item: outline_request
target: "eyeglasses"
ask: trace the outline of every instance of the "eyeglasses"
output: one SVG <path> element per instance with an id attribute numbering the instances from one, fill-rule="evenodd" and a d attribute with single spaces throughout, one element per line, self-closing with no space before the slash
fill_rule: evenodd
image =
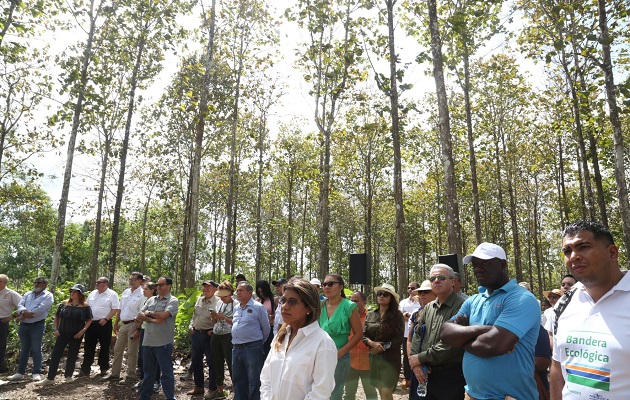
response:
<path id="1" fill-rule="evenodd" d="M 36 285 L 41 284 L 47 284 L 43 281 L 34 281 L 33 283 Z"/>
<path id="2" fill-rule="evenodd" d="M 166 283 L 157 283 L 156 286 L 161 287 L 169 285 Z"/>
<path id="3" fill-rule="evenodd" d="M 448 277 L 444 275 L 443 275 L 439 275 L 437 276 L 433 276 L 429 277 L 429 281 L 432 282 L 437 281 L 435 280 L 444 281 L 448 279 Z"/>
<path id="4" fill-rule="evenodd" d="M 137 278 L 129 278 L 129 281 L 141 280 L 144 278 L 135 277 Z"/>
<path id="5" fill-rule="evenodd" d="M 287 298 L 283 296 L 279 298 L 279 303 L 283 305 L 287 304 L 292 307 L 297 305 L 297 304 L 301 302 L 296 298 Z"/>
<path id="6" fill-rule="evenodd" d="M 108 283 L 104 281 L 97 281 L 94 283 L 98 284 L 103 283 Z"/>
<path id="7" fill-rule="evenodd" d="M 340 284 L 340 282 L 336 281 L 329 281 L 327 282 L 323 282 L 322 285 L 324 287 L 331 287 L 335 284 Z"/>
<path id="8" fill-rule="evenodd" d="M 409 285 L 408 290 L 417 290 L 418 288 L 419 287 L 410 286 Z"/>
<path id="9" fill-rule="evenodd" d="M 377 297 L 389 297 L 392 295 L 388 292 L 383 291 L 379 291 L 375 294 L 377 294 Z"/>

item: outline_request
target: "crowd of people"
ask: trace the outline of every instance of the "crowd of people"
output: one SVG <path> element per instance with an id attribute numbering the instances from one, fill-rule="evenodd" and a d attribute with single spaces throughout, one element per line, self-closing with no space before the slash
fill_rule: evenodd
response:
<path id="1" fill-rule="evenodd" d="M 239 273 L 236 284 L 207 280 L 201 283 L 202 295 L 197 299 L 189 326 L 192 344 L 191 374 L 194 385 L 187 394 L 212 399 L 226 399 L 225 367 L 233 380 L 233 399 L 347 399 L 355 399 L 360 382 L 366 399 L 392 399 L 402 371 L 401 387 L 409 389 L 409 398 L 438 400 L 533 399 L 621 399 L 630 393 L 626 361 L 630 346 L 630 324 L 622 311 L 630 292 L 630 278 L 618 266 L 618 250 L 608 229 L 598 223 L 581 221 L 567 226 L 562 237 L 562 251 L 569 274 L 563 276 L 559 287 L 543 291 L 544 301 L 537 301 L 528 283 L 509 278 L 507 257 L 503 248 L 493 243 L 482 243 L 462 260 L 471 266 L 480 291 L 469 297 L 461 291 L 461 279 L 451 266 L 439 263 L 432 266 L 425 281 L 408 283 L 408 297 L 402 300 L 394 287 L 386 282 L 374 288 L 376 307 L 368 311 L 366 293 L 355 292 L 347 299 L 345 281 L 339 273 L 308 281 L 298 277 L 256 282 L 255 287 Z M 14 381 L 26 380 L 27 362 L 32 355 L 32 379 L 42 386 L 53 384 L 65 349 L 67 353 L 64 372 L 65 382 L 75 381 L 74 368 L 83 341 L 83 359 L 77 376 L 90 376 L 99 343 L 98 365 L 101 379 L 135 384 L 140 399 L 148 399 L 161 388 L 166 399 L 175 399 L 175 383 L 172 358 L 178 301 L 171 293 L 172 279 L 162 276 L 155 283 L 134 271 L 120 300 L 104 277 L 98 279 L 88 297 L 84 285 L 71 286 L 68 298 L 57 305 L 53 323 L 55 340 L 46 377 L 42 377 L 42 342 L 44 322 L 54 302 L 44 277 L 35 278 L 33 289 L 22 296 L 7 288 L 8 276 L 0 274 L 0 364 L 4 361 L 9 322 L 19 321 L 20 353 L 16 372 L 7 379 Z M 117 337 L 110 366 L 110 350 L 113 332 Z M 124 352 L 126 356 L 126 376 L 121 375 Z"/>

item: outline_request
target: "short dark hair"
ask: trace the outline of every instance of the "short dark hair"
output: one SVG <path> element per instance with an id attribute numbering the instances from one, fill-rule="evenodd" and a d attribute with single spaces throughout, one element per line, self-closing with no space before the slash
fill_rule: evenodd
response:
<path id="1" fill-rule="evenodd" d="M 133 272 L 129 275 L 135 276 L 133 277 L 137 280 L 143 280 L 144 276 L 142 273 L 138 272 Z"/>
<path id="2" fill-rule="evenodd" d="M 172 278 L 168 277 L 161 277 L 165 279 L 167 285 L 172 286 L 173 282 Z"/>
<path id="3" fill-rule="evenodd" d="M 582 221 L 577 221 L 570 224 L 565 227 L 562 237 L 570 236 L 574 236 L 579 233 L 583 231 L 587 231 L 591 232 L 596 240 L 604 242 L 608 246 L 615 244 L 613 237 L 610 231 L 603 225 L 597 222 L 593 221 L 588 221 L 580 220 Z"/>
<path id="4" fill-rule="evenodd" d="M 571 278 L 575 281 L 577 282 L 577 279 L 571 274 L 567 274 L 563 276 L 561 280 L 564 280 L 564 278 Z"/>
<path id="5" fill-rule="evenodd" d="M 356 291 L 355 293 L 354 291 L 354 294 L 358 294 L 364 302 L 367 301 L 367 297 L 364 293 L 360 291 Z"/>

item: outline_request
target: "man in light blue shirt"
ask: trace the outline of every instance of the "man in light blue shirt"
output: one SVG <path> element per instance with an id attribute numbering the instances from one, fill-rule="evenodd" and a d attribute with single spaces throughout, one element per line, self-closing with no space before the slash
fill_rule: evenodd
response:
<path id="1" fill-rule="evenodd" d="M 17 310 L 19 317 L 20 325 L 18 329 L 18 335 L 20 339 L 20 353 L 17 373 L 8 378 L 10 381 L 17 381 L 23 379 L 26 372 L 27 363 L 32 352 L 33 360 L 33 368 L 32 379 L 37 381 L 42 379 L 41 375 L 42 363 L 42 343 L 45 327 L 45 321 L 53 302 L 53 294 L 46 290 L 48 280 L 44 277 L 37 277 L 34 282 L 34 289 L 26 293 L 18 305 Z"/>
<path id="2" fill-rule="evenodd" d="M 241 305 L 234 310 L 232 330 L 232 338 L 233 350 L 232 355 L 233 381 L 235 400 L 260 400 L 260 376 L 264 361 L 263 345 L 264 339 L 268 337 L 270 330 L 269 320 L 266 309 L 261 303 L 255 302 L 253 298 L 253 288 L 251 284 L 245 281 L 239 283 L 236 290 L 236 298 Z"/>
<path id="3" fill-rule="evenodd" d="M 451 321 L 443 324 L 440 337 L 445 344 L 464 348 L 463 369 L 467 385 L 465 386 L 467 398 L 480 399 L 503 399 L 507 396 L 518 399 L 538 399 L 537 387 L 534 378 L 534 351 L 539 331 L 540 313 L 537 301 L 532 294 L 509 278 L 505 250 L 493 243 L 482 243 L 475 249 L 474 253 L 463 258 L 465 264 L 472 263 L 473 270 L 480 286 L 479 293 L 468 298 Z"/>

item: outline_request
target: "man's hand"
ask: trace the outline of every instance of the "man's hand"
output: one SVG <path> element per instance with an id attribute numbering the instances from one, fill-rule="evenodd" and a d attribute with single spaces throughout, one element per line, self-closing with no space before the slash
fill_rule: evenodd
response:
<path id="1" fill-rule="evenodd" d="M 430 371 L 424 366 L 419 365 L 413 368 L 412 369 L 419 383 L 426 383 L 428 379 L 428 374 Z"/>
<path id="2" fill-rule="evenodd" d="M 464 326 L 469 326 L 469 318 L 467 315 L 463 314 L 458 314 L 456 317 L 455 322 L 456 324 Z"/>
<path id="3" fill-rule="evenodd" d="M 107 319 L 103 318 L 101 318 L 98 323 L 99 323 L 99 325 L 103 326 L 108 323 Z"/>
<path id="4" fill-rule="evenodd" d="M 32 318 L 36 315 L 32 312 L 24 310 L 22 313 L 23 320 L 24 319 Z"/>
<path id="5" fill-rule="evenodd" d="M 7 316 L 9 317 L 6 317 L 0 320 L 4 323 L 11 321 L 14 318 L 11 316 Z"/>

